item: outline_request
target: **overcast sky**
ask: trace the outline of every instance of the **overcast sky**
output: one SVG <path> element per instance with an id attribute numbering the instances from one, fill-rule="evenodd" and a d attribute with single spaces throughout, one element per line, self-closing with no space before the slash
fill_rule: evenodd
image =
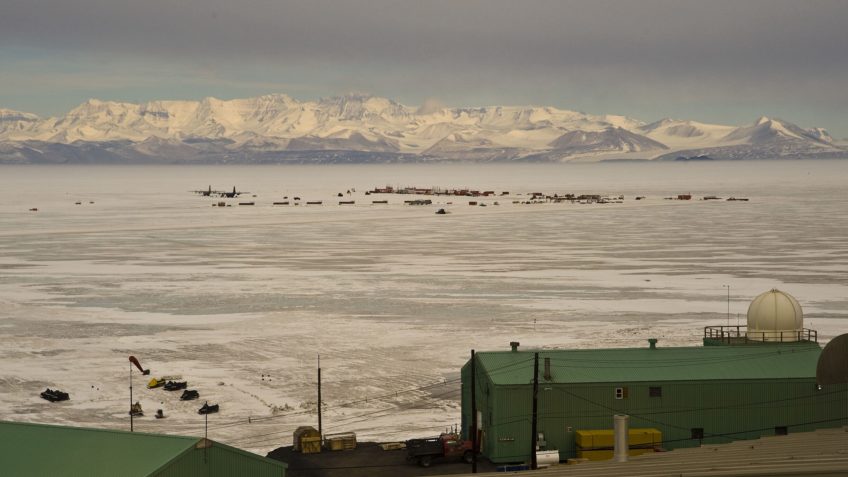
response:
<path id="1" fill-rule="evenodd" d="M 536 104 L 599 113 L 623 114 L 647 121 L 668 117 L 732 124 L 750 123 L 761 115 L 781 117 L 805 127 L 822 126 L 838 137 L 848 137 L 848 0 L 702 0 L 541 1 L 527 0 L 290 1 L 284 0 L 2 0 L 0 7 L 0 106 L 45 115 L 60 115 L 90 97 L 137 102 L 152 99 L 236 98 L 281 91 L 303 101 L 354 91 L 390 97 L 413 107 L 431 98 L 449 106 L 468 106 Z"/>

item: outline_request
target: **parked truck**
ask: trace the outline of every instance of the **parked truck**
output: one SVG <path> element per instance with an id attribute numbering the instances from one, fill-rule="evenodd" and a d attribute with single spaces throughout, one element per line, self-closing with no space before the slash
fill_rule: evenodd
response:
<path id="1" fill-rule="evenodd" d="M 443 458 L 460 458 L 467 463 L 471 463 L 473 458 L 473 449 L 471 441 L 461 439 L 457 433 L 443 433 L 437 438 L 417 439 L 413 439 L 406 441 L 407 454 L 407 460 L 418 464 L 423 467 L 429 467 L 432 463 L 434 459 Z"/>

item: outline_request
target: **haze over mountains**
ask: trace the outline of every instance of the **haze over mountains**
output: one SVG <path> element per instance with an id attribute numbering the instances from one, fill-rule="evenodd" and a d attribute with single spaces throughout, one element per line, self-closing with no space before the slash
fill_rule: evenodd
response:
<path id="1" fill-rule="evenodd" d="M 201 101 L 155 101 L 139 104 L 89 100 L 59 118 L 42 118 L 29 113 L 0 109 L 0 163 L 274 163 L 406 162 L 457 160 L 486 161 L 594 161 L 612 159 L 767 159 L 848 158 L 848 146 L 835 142 L 823 128 L 804 129 L 786 121 L 761 117 L 751 124 L 737 127 L 670 119 L 649 123 L 617 115 L 594 115 L 549 107 L 498 106 L 475 108 L 408 107 L 386 98 L 355 94 L 312 101 L 298 101 L 281 93 L 245 99 L 223 100 L 208 98 Z"/>

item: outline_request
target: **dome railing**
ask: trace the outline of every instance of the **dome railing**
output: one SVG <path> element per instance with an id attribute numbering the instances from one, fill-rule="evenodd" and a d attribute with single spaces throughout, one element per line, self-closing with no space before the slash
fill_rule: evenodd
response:
<path id="1" fill-rule="evenodd" d="M 774 330 L 756 331 L 748 330 L 746 325 L 717 325 L 704 327 L 704 339 L 729 344 L 759 343 L 792 342 L 817 342 L 817 331 L 811 329 L 803 328 L 799 330 L 788 330 L 780 331 Z"/>

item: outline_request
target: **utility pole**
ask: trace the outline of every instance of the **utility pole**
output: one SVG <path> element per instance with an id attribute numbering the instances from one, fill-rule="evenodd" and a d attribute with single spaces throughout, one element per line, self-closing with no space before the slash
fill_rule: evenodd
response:
<path id="1" fill-rule="evenodd" d="M 208 417 L 209 413 L 207 411 L 204 415 L 204 443 L 203 441 L 204 449 L 203 447 L 204 453 L 204 463 L 208 462 L 207 461 L 207 448 L 209 447 L 208 436 Z M 208 407 L 208 401 L 206 401 L 204 405 Z"/>
<path id="2" fill-rule="evenodd" d="M 130 405 L 130 412 L 129 410 L 131 425 L 131 432 L 134 432 L 134 426 L 133 421 L 134 417 L 133 408 L 133 397 L 132 374 L 132 370 L 133 364 L 131 361 L 129 364 L 129 379 L 130 383 L 129 387 L 130 393 L 129 397 Z"/>
<path id="3" fill-rule="evenodd" d="M 476 363 L 475 352 L 472 348 L 470 365 L 471 379 L 470 383 L 471 389 L 470 393 L 471 399 L 471 428 L 470 430 L 472 434 L 472 473 L 477 473 L 478 428 L 476 398 Z"/>
<path id="4" fill-rule="evenodd" d="M 318 426 L 319 436 L 323 439 L 322 426 L 322 410 L 321 381 L 321 375 L 320 358 L 320 354 L 318 354 L 318 368 L 317 372 L 318 382 L 318 391 L 317 396 L 318 402 L 317 406 L 318 418 Z"/>
<path id="5" fill-rule="evenodd" d="M 722 286 L 727 288 L 727 324 L 729 328 L 730 312 L 730 292 L 731 286 L 728 284 Z"/>
<path id="6" fill-rule="evenodd" d="M 537 437 L 537 421 L 538 399 L 538 371 L 539 361 L 538 351 L 534 355 L 533 393 L 532 417 L 531 432 L 531 470 L 537 470 L 537 465 L 536 445 Z"/>
<path id="7" fill-rule="evenodd" d="M 133 397 L 132 395 L 133 385 L 132 371 L 133 365 L 137 367 L 143 376 L 150 375 L 150 369 L 143 369 L 139 361 L 133 356 L 129 356 L 130 367 L 129 370 L 129 375 L 130 387 L 129 385 L 130 393 L 130 412 L 131 432 L 133 432 L 133 421 L 134 417 L 133 408 Z"/>

